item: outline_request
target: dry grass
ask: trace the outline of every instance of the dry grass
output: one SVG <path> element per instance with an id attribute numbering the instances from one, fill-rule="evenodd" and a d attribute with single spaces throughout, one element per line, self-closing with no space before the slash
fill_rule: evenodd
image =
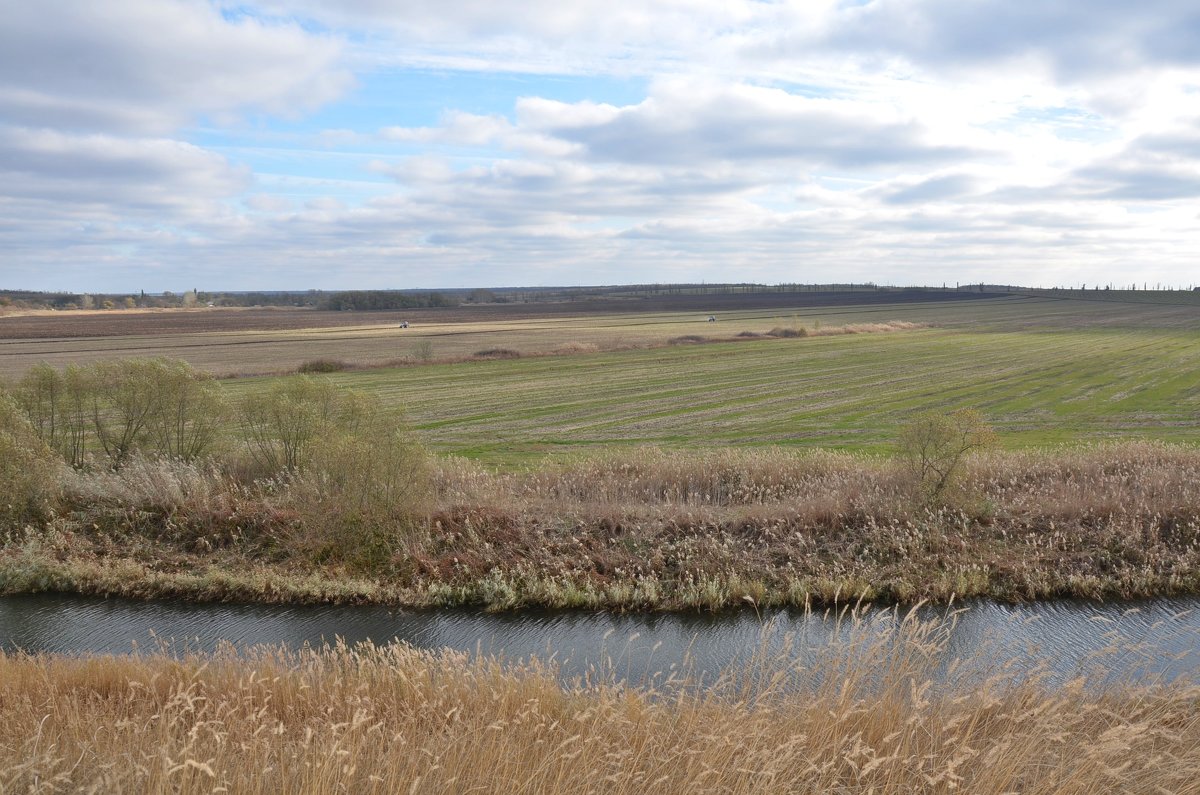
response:
<path id="1" fill-rule="evenodd" d="M 945 792 L 1004 793 L 1195 792 L 1200 775 L 1200 689 L 1187 683 L 1168 686 L 1114 686 L 1079 680 L 1054 688 L 1038 676 L 996 670 L 984 681 L 936 683 L 934 671 L 949 636 L 946 624 L 909 620 L 885 637 L 854 630 L 802 669 L 785 654 L 761 657 L 703 690 L 679 675 L 654 690 L 621 685 L 601 670 L 587 683 L 563 685 L 552 662 L 510 663 L 448 651 L 428 652 L 401 645 L 296 652 L 259 649 L 240 657 L 227 650 L 212 656 L 109 658 L 0 656 L 0 792 L 396 792 L 879 793 Z M 974 662 L 986 666 L 986 648 Z"/>
<path id="2" fill-rule="evenodd" d="M 568 341 L 555 346 L 552 353 L 565 355 L 576 354 L 594 353 L 599 350 L 599 346 L 595 343 L 591 343 L 575 341 Z"/>
<path id="3" fill-rule="evenodd" d="M 886 460 L 826 452 L 802 454 L 775 449 L 667 452 L 651 448 L 596 456 L 524 472 L 497 473 L 463 459 L 436 459 L 432 465 L 433 505 L 427 520 L 395 537 L 390 553 L 375 558 L 369 571 L 306 555 L 297 538 L 347 545 L 336 526 L 303 509 L 302 481 L 270 480 L 247 483 L 217 468 L 137 459 L 119 472 L 69 473 L 63 482 L 64 510 L 41 527 L 11 533 L 0 551 L 0 591 L 71 590 L 88 593 L 272 601 L 372 601 L 414 606 L 483 605 L 491 608 L 724 609 L 741 606 L 747 597 L 764 606 L 802 606 L 851 596 L 897 602 L 970 596 L 1017 600 L 1070 596 L 1107 599 L 1200 592 L 1200 449 L 1154 443 L 1137 443 L 1052 452 L 997 452 L 976 458 L 942 506 L 918 502 L 902 467 Z"/>

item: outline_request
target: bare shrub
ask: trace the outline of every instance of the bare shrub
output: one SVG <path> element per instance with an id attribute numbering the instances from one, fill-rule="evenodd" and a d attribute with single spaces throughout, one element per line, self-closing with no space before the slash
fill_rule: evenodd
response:
<path id="1" fill-rule="evenodd" d="M 413 346 L 413 355 L 418 361 L 425 362 L 433 361 L 434 355 L 434 350 L 432 341 L 427 339 L 422 339 L 415 342 Z"/>
<path id="2" fill-rule="evenodd" d="M 898 451 L 917 497 L 926 504 L 938 502 L 961 475 L 965 458 L 973 452 L 982 450 L 995 444 L 995 433 L 974 409 L 959 409 L 948 414 L 932 411 L 920 414 L 902 429 L 898 441 Z"/>
<path id="3" fill-rule="evenodd" d="M 672 345 L 677 345 L 696 344 L 708 342 L 708 338 L 701 335 L 691 334 L 669 338 L 668 343 Z"/>

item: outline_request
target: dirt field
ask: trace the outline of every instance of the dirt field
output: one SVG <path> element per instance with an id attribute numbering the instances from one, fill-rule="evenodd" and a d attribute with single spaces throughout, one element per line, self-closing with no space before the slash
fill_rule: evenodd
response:
<path id="1" fill-rule="evenodd" d="M 395 325 L 406 319 L 414 324 L 492 322 L 587 315 L 656 312 L 687 312 L 714 313 L 744 310 L 963 301 L 997 297 L 993 294 L 932 291 L 749 293 L 705 295 L 672 295 L 649 298 L 601 298 L 572 301 L 469 305 L 440 308 L 421 308 L 399 311 L 328 311 L 300 308 L 214 308 L 135 310 L 39 311 L 0 317 L 0 340 L 66 338 L 174 334 L 233 331 L 270 331 Z"/>
<path id="2" fill-rule="evenodd" d="M 1034 336 L 1017 338 L 1001 351 L 1023 349 L 1025 342 L 1043 339 L 1054 353 L 1068 354 L 1076 342 L 1046 340 L 1045 333 L 1103 331 L 1137 335 L 1156 331 L 1190 334 L 1200 329 L 1198 306 L 1127 300 L 932 291 L 855 291 L 836 293 L 778 293 L 656 296 L 653 300 L 599 299 L 576 302 L 479 305 L 394 312 L 343 312 L 277 308 L 67 312 L 47 312 L 0 318 L 0 379 L 16 379 L 39 361 L 58 366 L 116 358 L 166 356 L 184 359 L 196 367 L 219 376 L 260 375 L 293 372 L 303 363 L 316 359 L 338 360 L 352 367 L 463 361 L 488 350 L 505 358 L 655 348 L 674 340 L 743 339 L 775 329 L 801 329 L 821 334 L 850 325 L 911 324 L 946 332 L 987 334 L 1029 332 Z M 1025 366 L 1036 369 L 1039 361 L 1031 360 Z"/>

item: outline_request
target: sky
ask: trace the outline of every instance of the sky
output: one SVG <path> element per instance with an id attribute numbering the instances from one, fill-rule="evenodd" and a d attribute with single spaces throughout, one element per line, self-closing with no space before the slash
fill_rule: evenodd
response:
<path id="1" fill-rule="evenodd" d="M 528 0 L 250 0 L 0 0 L 0 288 L 82 291 L 422 288 L 697 282 L 1089 285 L 1200 285 L 1200 5 L 1193 0 Z"/>

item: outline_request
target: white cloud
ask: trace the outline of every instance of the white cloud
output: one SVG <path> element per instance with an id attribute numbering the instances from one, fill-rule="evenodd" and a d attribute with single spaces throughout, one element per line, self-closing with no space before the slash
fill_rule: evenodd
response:
<path id="1" fill-rule="evenodd" d="M 115 219 L 138 213 L 156 214 L 166 209 L 179 213 L 207 211 L 213 201 L 237 195 L 250 184 L 250 171 L 232 165 L 224 158 L 188 143 L 167 139 L 125 138 L 102 134 L 71 134 L 48 130 L 0 126 L 0 181 L 4 186 L 4 195 L 12 199 L 35 200 L 52 203 L 56 215 L 72 205 L 102 208 Z"/>
<path id="2" fill-rule="evenodd" d="M 314 36 L 294 24 L 269 24 L 247 17 L 230 20 L 210 3 L 184 0 L 122 0 L 118 2 L 91 2 L 87 0 L 44 0 L 42 2 L 5 2 L 0 33 L 0 116 L 11 123 L 72 129 L 97 129 L 145 134 L 166 132 L 200 115 L 223 115 L 254 111 L 294 113 L 314 108 L 338 96 L 351 82 L 350 74 L 338 65 L 342 44 L 329 36 Z"/>
<path id="3" fill-rule="evenodd" d="M 5 276 L 30 285 L 54 271 L 68 287 L 114 290 L 185 272 L 214 287 L 391 286 L 687 280 L 1030 281 L 1158 280 L 1191 272 L 1200 188 L 1200 140 L 1195 131 L 1200 67 L 1197 16 L 1188 3 L 1150 0 L 1145 3 L 915 0 L 738 2 L 679 0 L 657 3 L 530 0 L 283 2 L 243 7 L 199 0 L 128 0 L 110 3 L 7 3 L 0 40 L 0 241 L 7 255 Z M 529 77 L 516 97 L 466 108 L 448 94 L 438 123 L 384 126 L 371 97 L 351 96 L 343 116 L 332 102 L 347 90 L 350 64 L 366 86 L 379 70 L 414 64 L 531 73 L 644 75 L 649 89 L 639 99 L 560 101 Z M 304 114 L 320 105 L 326 110 L 307 133 L 262 131 L 269 147 L 238 146 L 236 116 Z M 229 159 L 256 155 L 271 166 L 257 174 Z M 207 118 L 210 138 L 187 127 Z"/>
<path id="4" fill-rule="evenodd" d="M 461 146 L 485 146 L 512 132 L 512 126 L 503 116 L 484 116 L 458 111 L 450 111 L 445 114 L 437 127 L 408 128 L 395 126 L 382 129 L 379 134 L 386 140 L 415 143 L 434 143 Z"/>
<path id="5" fill-rule="evenodd" d="M 569 105 L 542 100 L 524 100 L 518 104 L 518 118 L 538 132 L 581 146 L 587 156 L 595 160 L 670 165 L 718 161 L 791 163 L 839 168 L 873 168 L 898 163 L 938 162 L 977 154 L 967 147 L 937 143 L 918 120 L 879 107 L 839 100 L 803 97 L 779 89 L 723 82 L 689 80 L 660 82 L 646 100 L 636 105 L 619 108 L 585 103 Z"/>

